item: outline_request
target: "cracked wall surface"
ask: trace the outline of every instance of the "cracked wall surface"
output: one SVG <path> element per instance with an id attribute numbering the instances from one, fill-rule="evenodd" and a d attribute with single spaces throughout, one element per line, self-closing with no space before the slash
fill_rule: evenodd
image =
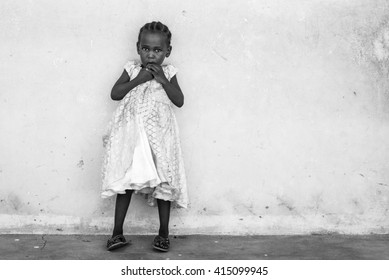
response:
<path id="1" fill-rule="evenodd" d="M 70 0 L 66 3 L 43 1 L 3 1 L 0 13 L 0 128 L 0 233 L 109 233 L 113 223 L 114 199 L 100 199 L 100 171 L 103 148 L 102 135 L 117 103 L 108 97 L 112 86 L 121 73 L 126 60 L 136 58 L 135 45 L 139 28 L 148 21 L 159 20 L 167 24 L 172 31 L 172 55 L 166 60 L 179 68 L 178 79 L 185 96 L 185 106 L 175 109 L 179 125 L 191 203 L 189 210 L 173 209 L 171 221 L 171 233 L 286 234 L 339 232 L 344 233 L 389 233 L 389 79 L 389 3 L 385 1 L 338 1 L 330 0 L 298 1 L 220 1 L 117 1 L 113 3 Z M 158 218 L 156 208 L 149 208 L 141 197 L 135 196 L 131 203 L 125 231 L 152 235 L 157 230 Z"/>

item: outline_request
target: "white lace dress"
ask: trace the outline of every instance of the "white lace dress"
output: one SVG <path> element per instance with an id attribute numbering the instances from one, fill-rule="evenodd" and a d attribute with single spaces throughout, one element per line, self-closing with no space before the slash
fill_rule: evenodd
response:
<path id="1" fill-rule="evenodd" d="M 184 166 L 180 144 L 178 127 L 173 110 L 174 105 L 168 97 L 161 84 L 153 79 L 132 89 L 120 102 L 108 126 L 108 131 L 103 138 L 105 150 L 103 159 L 102 176 L 102 198 L 109 197 L 116 194 L 124 194 L 126 189 L 132 189 L 137 193 L 146 194 L 149 199 L 149 204 L 155 205 L 155 198 L 174 202 L 174 206 L 186 208 L 188 204 L 188 198 Z M 135 61 L 128 61 L 124 67 L 132 81 L 141 69 L 140 63 Z M 177 72 L 177 68 L 171 65 L 162 65 L 166 77 L 170 80 Z"/>

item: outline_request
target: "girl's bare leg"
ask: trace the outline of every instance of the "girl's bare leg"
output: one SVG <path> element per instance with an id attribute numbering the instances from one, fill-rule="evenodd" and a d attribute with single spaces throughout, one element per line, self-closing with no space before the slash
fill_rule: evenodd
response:
<path id="1" fill-rule="evenodd" d="M 126 215 L 131 199 L 133 191 L 134 190 L 126 190 L 126 194 L 117 194 L 115 210 L 114 225 L 113 233 L 112 237 L 123 234 L 123 226 Z"/>
<path id="2" fill-rule="evenodd" d="M 170 211 L 171 203 L 172 202 L 159 199 L 157 199 L 158 210 L 159 214 L 159 219 L 160 223 L 159 234 L 161 237 L 167 238 L 169 234 L 169 225 Z"/>

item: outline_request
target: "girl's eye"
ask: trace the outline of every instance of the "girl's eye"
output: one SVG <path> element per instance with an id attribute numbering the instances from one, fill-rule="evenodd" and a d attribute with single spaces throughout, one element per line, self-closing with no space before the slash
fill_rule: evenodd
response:
<path id="1" fill-rule="evenodd" d="M 142 50 L 142 51 L 146 51 L 147 53 L 148 49 L 148 48 L 143 47 Z"/>
<path id="2" fill-rule="evenodd" d="M 162 51 L 158 49 L 154 51 L 156 52 L 157 53 L 161 52 Z"/>

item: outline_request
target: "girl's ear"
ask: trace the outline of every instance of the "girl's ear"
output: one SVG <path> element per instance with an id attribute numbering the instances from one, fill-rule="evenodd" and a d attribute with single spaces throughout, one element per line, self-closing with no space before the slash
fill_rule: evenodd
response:
<path id="1" fill-rule="evenodd" d="M 166 56 L 167 57 L 169 57 L 171 53 L 172 48 L 170 45 L 167 51 Z"/>
<path id="2" fill-rule="evenodd" d="M 140 54 L 140 47 L 139 42 L 136 43 L 137 53 Z"/>

